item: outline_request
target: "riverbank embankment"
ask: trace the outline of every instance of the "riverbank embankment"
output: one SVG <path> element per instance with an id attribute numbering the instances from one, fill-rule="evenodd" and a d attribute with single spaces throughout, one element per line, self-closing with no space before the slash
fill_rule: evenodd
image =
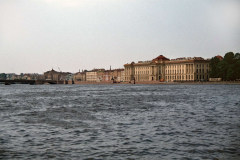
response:
<path id="1" fill-rule="evenodd" d="M 135 82 L 135 84 L 145 84 L 162 85 L 225 85 L 232 84 L 230 85 L 235 84 L 240 85 L 240 81 L 226 81 L 216 82 L 212 82 L 206 81 L 208 82 L 192 82 L 188 81 L 182 82 L 167 82 L 151 81 L 144 81 L 146 82 L 142 81 L 144 82 Z M 73 83 L 78 85 L 91 84 L 97 84 L 95 85 L 100 84 L 98 85 L 104 84 L 108 84 L 112 85 L 113 84 L 127 84 L 134 85 L 134 84 L 132 81 L 131 83 L 127 82 L 114 83 L 112 82 L 92 82 L 83 81 L 79 82 L 75 82 Z M 71 84 L 70 82 L 69 84 Z"/>

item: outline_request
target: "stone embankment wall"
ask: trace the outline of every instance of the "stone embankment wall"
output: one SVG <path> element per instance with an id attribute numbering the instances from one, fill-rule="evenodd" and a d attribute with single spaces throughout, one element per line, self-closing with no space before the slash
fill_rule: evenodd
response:
<path id="1" fill-rule="evenodd" d="M 166 85 L 170 85 L 174 84 L 176 85 L 180 84 L 178 85 L 184 84 L 182 85 L 186 84 L 195 85 L 214 84 L 240 84 L 240 81 L 228 81 L 212 82 L 196 82 L 192 81 L 178 82 L 168 82 L 152 81 L 145 81 L 141 82 L 136 82 L 135 84 L 153 84 Z M 73 81 L 69 81 L 66 83 L 64 84 L 77 84 L 79 85 L 84 84 L 134 84 L 134 82 L 133 81 L 130 83 L 131 82 L 127 82 L 113 83 L 112 81 L 104 82 L 96 82 L 80 81 L 74 81 L 74 83 L 71 82 Z"/>

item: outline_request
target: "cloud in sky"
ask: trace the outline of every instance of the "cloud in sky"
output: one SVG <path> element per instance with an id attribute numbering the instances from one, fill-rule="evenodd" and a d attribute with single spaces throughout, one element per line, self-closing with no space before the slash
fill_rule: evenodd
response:
<path id="1" fill-rule="evenodd" d="M 82 2 L 83 4 L 85 0 L 43 0 L 47 3 L 50 4 L 59 5 L 63 7 L 76 7 L 80 5 Z"/>
<path id="2" fill-rule="evenodd" d="M 235 29 L 239 28 L 240 22 L 240 1 L 231 0 L 229 1 L 220 1 L 213 6 L 212 5 L 211 14 L 208 15 L 211 15 L 212 19 L 211 19 L 214 24 L 215 22 L 216 27 L 220 29 L 225 29 L 230 27 L 231 29 Z"/>
<path id="3" fill-rule="evenodd" d="M 68 8 L 73 7 L 77 7 L 82 6 L 86 4 L 91 4 L 98 3 L 100 1 L 100 3 L 104 3 L 108 1 L 112 1 L 114 0 L 41 0 L 50 5 L 54 5 L 58 7 Z"/>
<path id="4" fill-rule="evenodd" d="M 239 52 L 240 34 L 240 0 L 181 0 L 85 0 L 0 0 L 0 72 L 37 72 L 41 73 L 49 69 L 59 67 L 65 71 L 78 71 L 78 69 L 107 68 L 111 65 L 114 68 L 123 67 L 124 63 L 141 60 L 148 60 L 162 54 L 170 58 L 197 56 L 201 56 L 205 58 L 209 58 L 217 54 L 223 54 L 229 51 Z"/>

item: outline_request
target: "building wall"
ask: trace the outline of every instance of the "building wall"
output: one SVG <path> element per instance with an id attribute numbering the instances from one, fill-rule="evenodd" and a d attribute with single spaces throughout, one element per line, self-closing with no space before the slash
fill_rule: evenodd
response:
<path id="1" fill-rule="evenodd" d="M 97 80 L 97 72 L 93 71 L 89 71 L 91 72 L 86 72 L 86 81 L 92 82 L 96 82 Z"/>
<path id="2" fill-rule="evenodd" d="M 194 75 L 194 63 L 169 63 L 171 64 L 166 64 L 165 71 L 165 77 L 166 81 L 193 81 L 195 80 Z"/>
<path id="3" fill-rule="evenodd" d="M 149 75 L 151 74 L 150 70 L 150 66 L 147 64 L 143 65 L 145 64 L 141 65 L 135 66 L 134 75 L 135 80 L 138 81 L 149 81 Z"/>
<path id="4" fill-rule="evenodd" d="M 51 71 L 48 71 L 44 73 L 44 79 L 53 80 L 57 81 L 61 80 L 65 80 L 66 76 L 70 74 L 69 72 L 58 72 L 52 69 Z"/>
<path id="5" fill-rule="evenodd" d="M 76 81 L 86 81 L 86 72 L 80 72 L 76 73 L 73 77 L 75 82 Z"/>
<path id="6" fill-rule="evenodd" d="M 113 78 L 115 82 L 121 82 L 122 72 L 125 70 L 123 69 L 117 69 L 113 70 Z"/>
<path id="7" fill-rule="evenodd" d="M 209 63 L 199 63 L 195 64 L 195 79 L 198 80 L 209 80 L 209 77 L 210 67 Z"/>
<path id="8" fill-rule="evenodd" d="M 102 82 L 103 81 L 104 71 L 98 71 L 97 74 L 97 80 L 96 81 L 98 82 Z"/>
<path id="9" fill-rule="evenodd" d="M 103 72 L 98 72 L 98 79 L 102 79 L 100 80 L 104 82 L 109 82 L 115 80 L 113 81 L 120 82 L 122 78 L 124 79 L 125 78 L 121 76 L 123 75 L 121 74 L 124 74 L 124 69 L 116 69 L 114 70 L 107 70 Z M 122 81 L 124 81 L 123 79 Z"/>
<path id="10" fill-rule="evenodd" d="M 193 61 L 194 62 L 171 63 L 167 63 L 165 67 L 165 80 L 168 81 L 207 81 L 209 78 L 209 65 L 208 61 L 197 62 Z"/>
<path id="11" fill-rule="evenodd" d="M 125 71 L 123 70 L 122 69 L 121 74 L 120 81 L 123 82 L 125 81 Z"/>
<path id="12" fill-rule="evenodd" d="M 50 72 L 52 71 L 44 73 L 45 79 L 52 80 L 57 80 L 55 81 L 60 80 L 60 74 L 56 72 Z"/>
<path id="13" fill-rule="evenodd" d="M 114 73 L 110 70 L 106 71 L 104 71 L 103 78 L 102 78 L 104 82 L 108 82 L 112 80 L 113 74 Z"/>
<path id="14" fill-rule="evenodd" d="M 134 68 L 134 64 L 126 64 L 125 66 L 124 64 L 125 70 L 125 81 L 129 81 L 134 80 L 135 69 Z"/>

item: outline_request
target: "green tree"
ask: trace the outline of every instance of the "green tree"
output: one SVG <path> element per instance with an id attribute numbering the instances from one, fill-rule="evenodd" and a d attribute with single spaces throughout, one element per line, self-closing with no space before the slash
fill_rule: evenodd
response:
<path id="1" fill-rule="evenodd" d="M 226 53 L 222 61 L 218 59 L 220 58 L 214 57 L 210 60 L 211 73 L 210 71 L 210 77 L 215 78 L 222 78 L 222 80 L 233 80 L 240 79 L 240 53 L 238 53 L 234 54 L 233 52 L 229 52 L 227 53 Z"/>
<path id="2" fill-rule="evenodd" d="M 214 78 L 218 78 L 219 76 L 219 69 L 218 65 L 220 61 L 219 58 L 215 57 L 213 57 L 210 61 L 210 66 L 211 68 L 210 73 L 210 77 Z"/>
<path id="3" fill-rule="evenodd" d="M 236 60 L 240 60 L 240 53 L 236 53 L 234 56 L 235 61 Z"/>
<path id="4" fill-rule="evenodd" d="M 234 57 L 235 61 L 234 66 L 234 74 L 236 79 L 240 79 L 240 53 L 236 53 Z"/>
<path id="5" fill-rule="evenodd" d="M 234 69 L 234 65 L 232 64 L 233 65 L 228 65 L 226 75 L 226 80 L 235 80 L 236 78 L 235 79 Z"/>
<path id="6" fill-rule="evenodd" d="M 219 77 L 223 79 L 224 80 L 228 79 L 227 78 L 227 76 L 228 64 L 226 63 L 227 62 L 223 60 L 219 62 L 217 68 L 218 66 L 219 76 Z"/>
<path id="7" fill-rule="evenodd" d="M 229 52 L 225 54 L 223 61 L 224 61 L 229 64 L 233 64 L 234 62 L 234 53 L 233 52 Z"/>
<path id="8" fill-rule="evenodd" d="M 6 78 L 6 74 L 4 73 L 0 73 L 0 79 L 5 80 Z"/>

